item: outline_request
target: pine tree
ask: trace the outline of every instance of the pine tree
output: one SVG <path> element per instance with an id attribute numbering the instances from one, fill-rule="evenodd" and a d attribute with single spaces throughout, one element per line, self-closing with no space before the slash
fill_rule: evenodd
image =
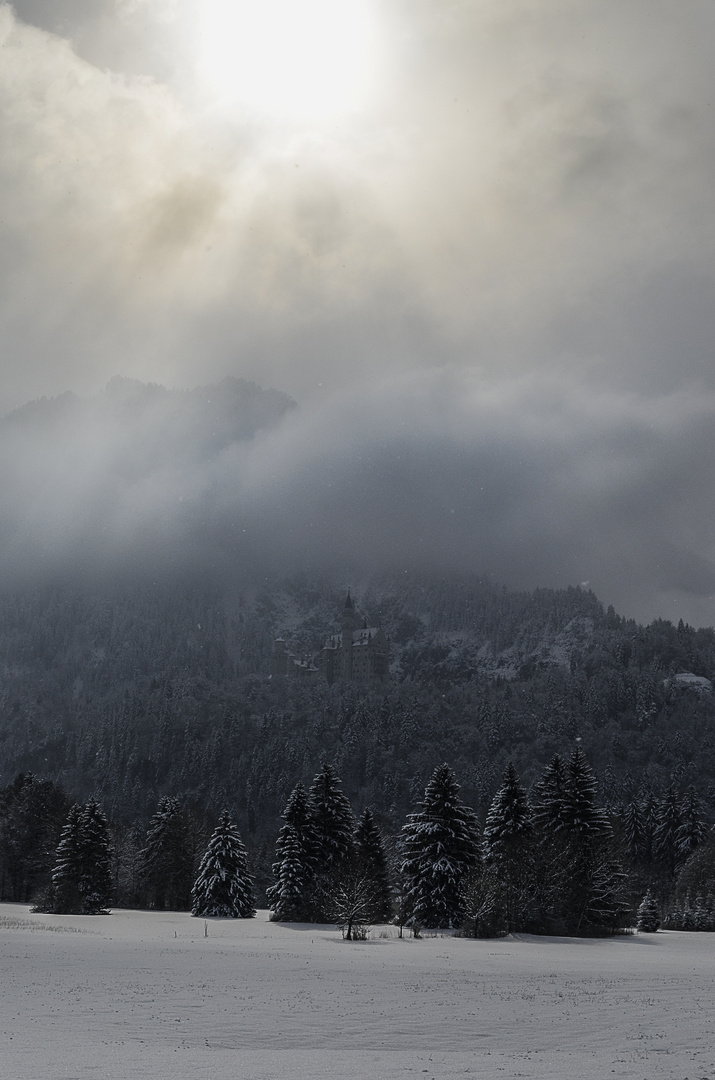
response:
<path id="1" fill-rule="evenodd" d="M 660 916 L 657 901 L 649 888 L 638 909 L 637 916 L 637 928 L 639 932 L 656 933 L 660 925 Z"/>
<path id="2" fill-rule="evenodd" d="M 157 809 L 148 826 L 145 846 L 142 852 L 142 876 L 149 893 L 149 905 L 159 910 L 187 910 L 191 908 L 191 888 L 195 878 L 194 861 L 194 846 L 191 824 L 177 797 L 165 796 L 160 801 Z"/>
<path id="3" fill-rule="evenodd" d="M 375 922 L 389 922 L 393 914 L 392 893 L 383 841 L 381 834 L 370 809 L 366 808 L 358 824 L 355 834 L 356 866 L 370 885 L 371 899 L 368 921 Z"/>
<path id="4" fill-rule="evenodd" d="M 198 874 L 192 890 L 192 912 L 193 916 L 236 918 L 250 918 L 255 916 L 254 897 L 254 882 L 248 869 L 247 854 L 237 829 L 231 820 L 228 810 L 224 810 L 199 866 Z"/>
<path id="5" fill-rule="evenodd" d="M 437 767 L 427 787 L 420 809 L 410 815 L 401 835 L 404 912 L 402 916 L 405 925 L 447 928 L 459 926 L 463 913 L 462 887 L 468 873 L 480 865 L 479 834 L 474 812 L 458 796 L 459 786 L 451 769 L 444 764 Z"/>
<path id="6" fill-rule="evenodd" d="M 484 866 L 490 868 L 501 885 L 506 908 L 504 915 L 505 923 L 509 932 L 523 929 L 528 919 L 530 903 L 534 889 L 532 826 L 532 816 L 526 793 L 521 785 L 513 763 L 509 762 L 504 774 L 502 786 L 495 795 L 487 815 L 484 831 Z"/>
<path id="7" fill-rule="evenodd" d="M 275 883 L 267 889 L 268 905 L 272 912 L 272 918 L 277 921 L 312 921 L 314 902 L 313 896 L 315 883 L 317 856 L 317 842 L 313 818 L 313 810 L 310 798 L 302 784 L 298 783 L 292 792 L 283 814 L 285 822 L 278 836 L 276 847 L 276 860 L 272 867 Z"/>

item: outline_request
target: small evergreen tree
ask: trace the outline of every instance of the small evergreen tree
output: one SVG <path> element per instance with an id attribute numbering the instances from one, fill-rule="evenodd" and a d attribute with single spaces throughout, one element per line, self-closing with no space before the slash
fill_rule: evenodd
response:
<path id="1" fill-rule="evenodd" d="M 649 888 L 638 909 L 637 916 L 637 928 L 639 932 L 654 933 L 660 928 L 661 923 L 657 901 Z"/>
<path id="2" fill-rule="evenodd" d="M 231 820 L 228 810 L 224 810 L 199 866 L 198 874 L 192 890 L 192 915 L 204 917 L 249 918 L 255 917 L 254 896 L 254 882 L 248 869 L 247 854 L 237 829 Z"/>
<path id="3" fill-rule="evenodd" d="M 479 833 L 474 811 L 459 799 L 459 786 L 451 769 L 445 764 L 437 767 L 426 789 L 420 809 L 410 815 L 402 830 L 401 847 L 403 857 L 401 872 L 404 879 L 403 900 L 405 908 L 402 918 L 404 925 L 446 928 L 459 926 L 463 912 L 463 884 L 468 873 L 480 865 Z"/>

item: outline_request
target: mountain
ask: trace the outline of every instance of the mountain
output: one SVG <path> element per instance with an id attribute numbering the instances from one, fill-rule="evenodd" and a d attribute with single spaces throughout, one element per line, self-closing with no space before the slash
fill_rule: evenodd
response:
<path id="1" fill-rule="evenodd" d="M 579 744 L 599 777 L 602 801 L 610 805 L 695 784 L 712 815 L 715 805 L 714 697 L 705 682 L 715 676 L 715 633 L 660 621 L 644 627 L 603 608 L 592 592 L 578 589 L 512 592 L 481 578 L 445 578 L 402 574 L 352 582 L 356 607 L 371 625 L 381 625 L 392 641 L 392 676 L 389 683 L 365 687 L 271 678 L 273 642 L 279 634 L 296 655 L 313 655 L 339 626 L 346 583 L 309 576 L 263 582 L 246 591 L 222 588 L 199 575 L 152 581 L 146 579 L 7 587 L 0 596 L 0 786 L 28 769 L 61 783 L 77 797 L 96 793 L 114 819 L 147 819 L 162 794 L 181 794 L 199 815 L 215 815 L 227 805 L 254 846 L 272 838 L 285 800 L 298 779 L 308 783 L 324 758 L 334 761 L 355 809 L 371 804 L 388 832 L 398 827 L 437 764 L 446 760 L 456 769 L 466 800 L 484 814 L 509 759 L 529 786 L 556 752 L 565 755 Z M 674 678 L 688 670 L 700 681 Z"/>

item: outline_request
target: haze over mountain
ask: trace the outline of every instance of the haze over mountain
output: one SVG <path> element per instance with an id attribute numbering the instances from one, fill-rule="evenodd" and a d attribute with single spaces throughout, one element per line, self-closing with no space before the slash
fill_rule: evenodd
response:
<path id="1" fill-rule="evenodd" d="M 62 433 L 48 421 L 47 441 L 5 432 L 0 487 L 6 571 L 116 560 L 284 569 L 328 562 L 347 578 L 361 567 L 474 570 L 522 588 L 590 582 L 599 597 L 628 616 L 715 623 L 711 461 L 715 449 L 713 124 L 715 13 L 711 4 L 605 0 L 353 1 L 371 27 L 354 96 L 338 94 L 341 75 L 356 59 L 346 27 L 326 30 L 328 4 L 302 3 L 330 67 L 311 99 L 307 62 L 268 99 L 259 72 L 285 43 L 293 6 L 282 0 L 253 5 L 214 0 L 18 0 L 0 4 L 0 376 L 0 414 L 45 395 L 96 399 L 114 374 L 171 387 L 215 386 L 228 375 L 283 389 L 300 405 L 261 433 L 194 456 L 174 447 L 154 453 L 141 439 L 130 453 L 148 456 L 137 472 L 117 424 L 84 417 Z M 236 49 L 248 40 L 258 60 L 255 85 L 229 85 Z M 255 18 L 270 8 L 271 32 Z"/>
<path id="2" fill-rule="evenodd" d="M 682 490 L 678 479 L 694 455 L 675 434 L 598 409 L 567 429 L 553 396 L 506 399 L 504 393 L 469 397 L 441 377 L 425 376 L 359 396 L 352 393 L 318 406 L 298 407 L 286 394 L 233 378 L 185 392 L 115 377 L 100 394 L 84 399 L 69 393 L 25 405 L 0 421 L 0 501 L 4 580 L 43 578 L 48 574 L 104 572 L 119 568 L 160 573 L 194 569 L 241 587 L 264 577 L 305 570 L 331 573 L 346 582 L 379 573 L 417 570 L 439 574 L 488 574 L 511 587 L 564 586 L 588 580 L 603 601 L 646 620 L 658 615 L 706 624 L 709 562 L 683 538 L 698 525 L 705 545 L 708 508 L 704 483 Z M 525 418 L 518 433 L 511 429 L 509 415 L 521 408 Z M 707 444 L 709 421 L 704 420 L 698 457 Z"/>

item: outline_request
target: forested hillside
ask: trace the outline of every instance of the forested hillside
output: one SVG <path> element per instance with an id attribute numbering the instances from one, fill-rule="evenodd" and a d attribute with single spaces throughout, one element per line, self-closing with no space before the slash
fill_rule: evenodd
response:
<path id="1" fill-rule="evenodd" d="M 100 589 L 74 586 L 6 591 L 0 600 L 0 783 L 8 784 L 20 770 L 46 776 L 83 799 L 94 792 L 114 820 L 146 820 L 163 794 L 180 794 L 197 813 L 213 819 L 226 804 L 247 836 L 262 840 L 273 835 L 281 808 L 297 780 L 308 781 L 323 758 L 334 762 L 356 809 L 370 804 L 388 828 L 395 827 L 440 761 L 454 765 L 466 800 L 483 815 L 510 759 L 529 786 L 554 753 L 568 754 L 578 742 L 599 778 L 601 799 L 611 806 L 645 789 L 657 793 L 694 784 L 712 812 L 715 807 L 714 696 L 672 683 L 670 676 L 685 670 L 708 677 L 715 673 L 715 634 L 661 621 L 644 628 L 603 610 L 592 593 L 578 589 L 513 593 L 481 580 L 427 580 L 406 575 L 358 585 L 355 598 L 371 624 L 381 624 L 392 641 L 392 680 L 372 689 L 270 679 L 273 638 L 280 633 L 297 656 L 319 651 L 325 635 L 338 628 L 344 586 L 307 580 L 271 583 L 251 595 L 223 593 L 198 581 L 122 583 Z"/>

